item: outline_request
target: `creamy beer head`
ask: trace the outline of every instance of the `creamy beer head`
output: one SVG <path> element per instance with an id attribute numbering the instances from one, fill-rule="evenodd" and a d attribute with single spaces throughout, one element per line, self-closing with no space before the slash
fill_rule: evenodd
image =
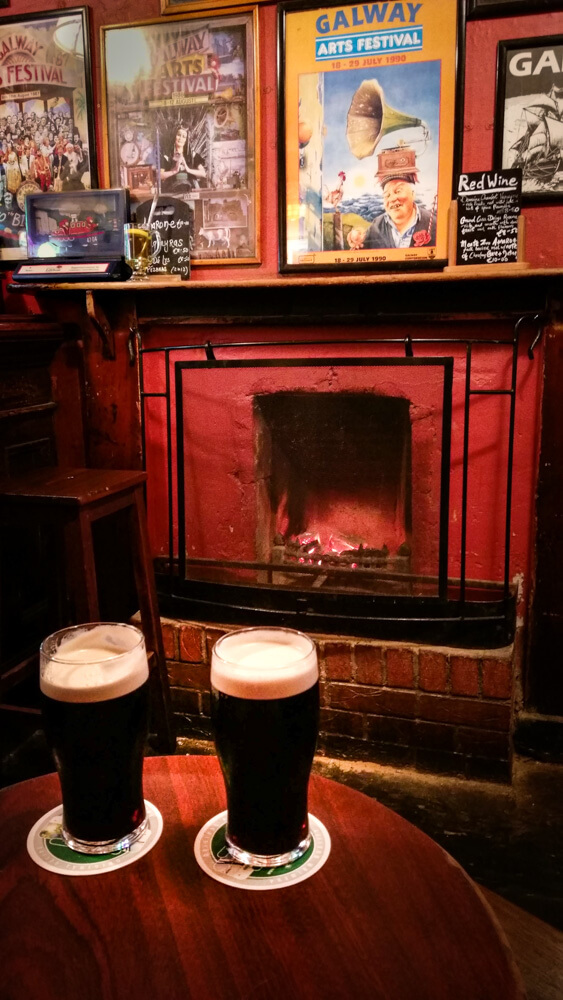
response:
<path id="1" fill-rule="evenodd" d="M 84 625 L 65 630 L 59 641 L 55 635 L 50 637 L 41 645 L 41 666 L 40 687 L 43 694 L 52 699 L 65 702 L 84 703 L 97 702 L 120 697 L 135 691 L 148 679 L 148 664 L 143 634 L 136 628 L 125 624 L 100 623 L 93 625 Z"/>
<path id="2" fill-rule="evenodd" d="M 292 697 L 310 689 L 318 681 L 318 671 L 316 649 L 312 640 L 304 634 L 290 629 L 267 627 L 245 629 L 225 635 L 215 643 L 212 656 L 211 683 L 215 690 L 235 697 L 259 700 L 269 700 Z"/>

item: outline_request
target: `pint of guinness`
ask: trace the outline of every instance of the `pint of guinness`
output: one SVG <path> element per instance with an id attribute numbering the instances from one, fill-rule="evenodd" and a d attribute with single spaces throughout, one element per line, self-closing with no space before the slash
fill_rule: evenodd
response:
<path id="1" fill-rule="evenodd" d="M 63 805 L 63 838 L 72 849 L 87 854 L 104 854 L 130 846 L 140 837 L 146 826 L 142 781 L 144 747 L 148 730 L 148 664 L 143 634 L 133 626 L 113 623 L 92 623 L 64 629 L 50 636 L 42 643 L 40 653 L 40 683 L 45 734 L 55 760 L 61 786 Z"/>
<path id="2" fill-rule="evenodd" d="M 289 863 L 304 854 L 310 843 L 307 806 L 308 784 L 318 732 L 319 698 L 318 669 L 315 644 L 303 633 L 281 628 L 252 628 L 226 634 L 214 646 L 211 670 L 212 713 L 215 743 L 226 786 L 228 813 L 226 841 L 234 859 L 249 865 L 275 867 Z"/>

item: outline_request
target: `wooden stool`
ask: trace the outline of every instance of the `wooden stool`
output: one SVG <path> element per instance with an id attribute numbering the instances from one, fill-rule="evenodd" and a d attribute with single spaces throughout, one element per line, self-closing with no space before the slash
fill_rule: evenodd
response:
<path id="1" fill-rule="evenodd" d="M 0 481 L 0 522 L 7 524 L 35 521 L 60 528 L 64 535 L 67 585 L 74 601 L 76 623 L 99 621 L 99 604 L 92 529 L 93 522 L 122 510 L 128 513 L 133 567 L 141 620 L 149 659 L 153 726 L 160 746 L 169 753 L 175 749 L 169 688 L 153 566 L 149 545 L 143 491 L 147 475 L 142 471 L 94 469 L 65 469 L 49 467 L 15 478 Z M 10 684 L 14 682 L 15 669 L 10 672 Z M 24 661 L 19 667 L 23 670 L 30 661 Z"/>

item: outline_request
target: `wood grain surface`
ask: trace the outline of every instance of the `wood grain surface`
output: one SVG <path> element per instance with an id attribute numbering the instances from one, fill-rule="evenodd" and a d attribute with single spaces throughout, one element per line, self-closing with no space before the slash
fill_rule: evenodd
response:
<path id="1" fill-rule="evenodd" d="M 523 1000 L 524 991 L 507 942 L 490 909 L 460 866 L 429 838 L 393 812 L 363 794 L 317 775 L 311 778 L 309 808 L 328 828 L 332 841 L 331 855 L 322 869 L 306 881 L 274 891 L 252 892 L 220 884 L 201 871 L 193 854 L 194 839 L 205 821 L 226 807 L 219 765 L 213 757 L 151 757 L 145 760 L 145 796 L 157 806 L 165 819 L 162 837 L 150 853 L 126 868 L 98 876 L 74 878 L 49 872 L 36 866 L 27 855 L 26 836 L 37 819 L 61 801 L 57 777 L 49 775 L 6 788 L 0 795 L 1 834 L 0 845 L 0 993 L 4 1000 L 220 1000 L 288 998 L 335 998 L 362 1000 Z"/>
<path id="2" fill-rule="evenodd" d="M 397 272 L 389 271 L 373 274 L 319 275 L 314 273 L 294 274 L 289 277 L 277 273 L 261 278 L 249 278 L 247 271 L 242 278 L 226 278 L 216 272 L 209 278 L 184 281 L 177 275 L 150 276 L 146 281 L 133 284 L 129 281 L 62 282 L 11 284 L 7 287 L 10 292 L 32 294 L 63 291 L 124 292 L 143 293 L 170 288 L 180 288 L 185 290 L 214 287 L 218 288 L 255 287 L 293 287 L 300 284 L 325 286 L 332 285 L 376 284 L 389 283 L 406 284 L 415 282 L 434 283 L 461 279 L 475 281 L 479 279 L 512 278 L 519 280 L 527 276 L 560 277 L 562 268 L 558 267 L 534 267 L 525 272 L 513 271 L 509 265 L 492 271 L 488 265 L 483 265 L 479 272 L 460 273 L 461 268 L 453 273 L 440 270 L 435 271 Z"/>

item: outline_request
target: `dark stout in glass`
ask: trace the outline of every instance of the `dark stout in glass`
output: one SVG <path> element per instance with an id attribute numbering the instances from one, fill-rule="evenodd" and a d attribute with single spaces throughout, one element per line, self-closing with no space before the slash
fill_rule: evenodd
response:
<path id="1" fill-rule="evenodd" d="M 144 829 L 145 815 L 142 780 L 144 748 L 148 730 L 148 667 L 142 634 L 131 626 L 110 624 L 62 630 L 67 639 L 54 648 L 51 637 L 42 645 L 41 695 L 45 734 L 56 763 L 63 798 L 63 835 L 70 847 L 85 853 L 105 853 L 134 842 Z"/>
<path id="2" fill-rule="evenodd" d="M 117 698 L 85 704 L 59 701 L 42 695 L 42 711 L 46 737 L 54 756 L 63 795 L 65 824 L 75 839 L 83 841 L 110 842 L 119 839 L 137 827 L 145 817 L 142 783 L 142 766 L 147 728 L 148 698 L 148 681 L 132 692 Z"/>
<path id="3" fill-rule="evenodd" d="M 318 730 L 319 700 L 318 671 L 314 644 L 308 637 L 290 630 L 273 628 L 244 630 L 224 637 L 216 645 L 212 660 L 212 714 L 216 748 L 225 781 L 228 811 L 227 840 L 230 851 L 237 860 L 272 866 L 285 864 L 304 853 L 309 843 L 307 800 L 308 785 Z"/>

